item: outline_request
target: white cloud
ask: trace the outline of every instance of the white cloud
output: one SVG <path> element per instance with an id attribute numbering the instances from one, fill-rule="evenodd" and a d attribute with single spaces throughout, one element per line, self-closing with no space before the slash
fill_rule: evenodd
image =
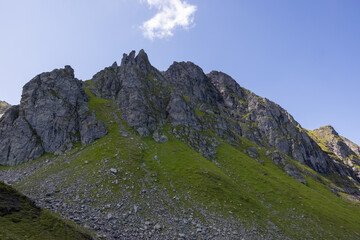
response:
<path id="1" fill-rule="evenodd" d="M 149 6 L 157 8 L 159 11 L 156 15 L 147 21 L 142 24 L 141 28 L 143 31 L 144 36 L 152 40 L 156 38 L 161 38 L 173 36 L 175 28 L 180 27 L 186 29 L 190 28 L 194 22 L 194 15 L 197 9 L 196 5 L 189 5 L 186 1 L 182 0 L 146 0 Z"/>

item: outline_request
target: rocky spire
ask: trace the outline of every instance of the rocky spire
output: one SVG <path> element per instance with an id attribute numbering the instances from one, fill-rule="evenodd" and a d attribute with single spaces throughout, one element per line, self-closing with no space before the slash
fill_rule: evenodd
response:
<path id="1" fill-rule="evenodd" d="M 347 139 L 339 135 L 337 131 L 332 127 L 332 126 L 329 125 L 322 127 L 313 131 L 316 135 L 317 139 L 323 144 L 332 152 L 337 156 L 340 158 L 344 159 L 354 157 L 360 160 L 360 154 L 359 156 L 360 150 L 359 152 L 360 147 L 353 143 Z"/>
<path id="2" fill-rule="evenodd" d="M 14 165 L 34 159 L 40 156 L 45 152 L 52 153 L 56 151 L 65 151 L 72 147 L 72 142 L 81 141 L 82 144 L 88 144 L 98 138 L 104 137 L 107 131 L 104 125 L 96 119 L 94 112 L 90 111 L 87 104 L 88 97 L 83 90 L 82 82 L 78 80 L 74 77 L 74 71 L 69 65 L 62 69 L 56 69 L 50 72 L 40 74 L 34 78 L 24 86 L 20 105 L 12 107 L 4 116 L 0 121 L 0 164 L 5 165 Z"/>

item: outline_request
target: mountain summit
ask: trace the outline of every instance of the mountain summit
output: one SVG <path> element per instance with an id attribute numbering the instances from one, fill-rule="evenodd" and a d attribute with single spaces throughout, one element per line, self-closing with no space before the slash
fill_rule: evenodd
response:
<path id="1" fill-rule="evenodd" d="M 310 135 L 322 148 L 326 152 L 328 152 L 331 157 L 336 161 L 341 162 L 351 168 L 358 178 L 360 178 L 360 147 L 346 138 L 339 135 L 333 127 L 328 125 L 329 126 L 322 127 L 311 132 Z"/>
<path id="2" fill-rule="evenodd" d="M 215 70 L 207 74 L 198 66 L 191 62 L 175 62 L 165 71 L 161 72 L 152 66 L 146 52 L 142 50 L 137 55 L 134 50 L 129 54 L 124 54 L 120 66 L 116 63 L 98 72 L 89 80 L 83 82 L 75 78 L 73 69 L 69 66 L 38 75 L 24 86 L 20 105 L 11 107 L 0 120 L 0 165 L 17 166 L 0 172 L 0 179 L 15 186 L 35 200 L 40 205 L 58 213 L 96 231 L 100 237 L 111 239 L 165 239 L 170 238 L 215 239 L 292 239 L 297 238 L 358 239 L 360 209 L 355 205 L 360 200 L 359 147 L 342 137 L 331 126 L 312 131 L 306 130 L 284 109 L 277 104 L 242 87 L 227 74 Z"/>
<path id="3" fill-rule="evenodd" d="M 57 69 L 47 73 L 43 73 L 37 76 L 24 86 L 20 105 L 11 107 L 5 114 L 0 121 L 0 164 L 12 166 L 40 157 L 44 152 L 53 153 L 57 151 L 65 151 L 72 147 L 72 142 L 81 141 L 82 145 L 90 143 L 96 139 L 102 137 L 106 134 L 106 130 L 103 124 L 97 121 L 94 112 L 90 111 L 87 105 L 88 97 L 83 90 L 83 83 L 75 78 L 73 69 L 68 65 L 63 69 Z"/>

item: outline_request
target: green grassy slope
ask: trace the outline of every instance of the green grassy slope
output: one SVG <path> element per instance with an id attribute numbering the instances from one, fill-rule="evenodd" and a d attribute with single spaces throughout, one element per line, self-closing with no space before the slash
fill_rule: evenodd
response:
<path id="1" fill-rule="evenodd" d="M 0 239 L 32 239 L 36 240 L 45 239 L 93 239 L 91 236 L 83 232 L 73 224 L 66 223 L 58 217 L 48 211 L 37 208 L 28 198 L 17 192 L 11 187 L 0 182 Z"/>
<path id="2" fill-rule="evenodd" d="M 297 162 L 292 162 L 306 173 L 306 185 L 300 183 L 288 175 L 271 161 L 266 155 L 266 149 L 259 148 L 248 140 L 240 138 L 242 145 L 233 147 L 220 138 L 216 159 L 212 161 L 207 160 L 184 143 L 167 133 L 170 141 L 160 144 L 155 142 L 151 137 L 144 139 L 140 137 L 120 119 L 113 102 L 92 96 L 89 103 L 90 108 L 96 110 L 97 117 L 106 124 L 110 134 L 87 146 L 78 146 L 62 156 L 46 155 L 39 159 L 15 167 L 2 169 L 11 172 L 21 172 L 25 169 L 30 169 L 28 175 L 15 183 L 16 188 L 30 195 L 41 196 L 47 191 L 55 190 L 72 189 L 80 199 L 93 199 L 90 207 L 99 207 L 109 204 L 115 205 L 121 199 L 129 199 L 126 203 L 142 207 L 137 216 L 145 218 L 151 217 L 157 218 L 153 210 L 158 206 L 165 207 L 174 217 L 184 209 L 193 209 L 193 215 L 203 220 L 204 223 L 211 221 L 220 221 L 239 222 L 244 228 L 251 229 L 256 228 L 258 232 L 269 232 L 276 238 L 277 234 L 294 239 L 360 239 L 360 207 L 342 199 L 331 192 L 328 186 L 332 184 L 323 177 Z M 249 157 L 244 151 L 253 145 L 257 148 L 262 162 Z M 153 192 L 147 199 L 142 193 L 142 188 Z M 116 211 L 120 216 L 129 209 L 120 209 Z M 118 169 L 118 174 L 108 173 L 111 168 Z M 40 185 L 43 181 L 52 182 L 51 186 Z M 72 198 L 64 198 L 64 202 L 73 204 Z M 172 130 L 168 125 L 163 132 Z"/>

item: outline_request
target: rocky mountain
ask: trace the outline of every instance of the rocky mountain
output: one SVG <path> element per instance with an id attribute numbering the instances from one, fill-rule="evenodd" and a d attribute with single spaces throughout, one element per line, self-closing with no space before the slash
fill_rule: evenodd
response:
<path id="1" fill-rule="evenodd" d="M 312 136 L 315 141 L 321 146 L 324 151 L 329 153 L 332 158 L 347 165 L 359 178 L 360 176 L 360 147 L 354 143 L 344 137 L 340 136 L 332 126 L 325 126 L 310 132 L 310 136 Z"/>
<path id="2" fill-rule="evenodd" d="M 10 166 L 21 164 L 15 167 L 0 169 L 0 180 L 10 184 L 36 201 L 39 206 L 44 207 L 95 231 L 99 237 L 110 239 L 290 239 L 359 239 L 360 208 L 356 205 L 360 198 L 360 179 L 355 165 L 358 149 L 356 145 L 332 132 L 324 134 L 322 130 L 307 131 L 285 110 L 274 102 L 261 97 L 242 87 L 233 79 L 224 73 L 215 71 L 205 74 L 200 67 L 190 62 L 175 62 L 165 71 L 160 71 L 151 65 L 146 53 L 142 49 L 137 55 L 133 52 L 124 55 L 120 65 L 116 63 L 95 74 L 92 79 L 82 82 L 75 78 L 73 70 L 70 66 L 39 75 L 25 85 L 20 105 L 11 107 L 0 121 L 0 164 Z"/>
<path id="3" fill-rule="evenodd" d="M 71 148 L 73 142 L 80 141 L 83 145 L 88 144 L 97 139 L 106 135 L 107 131 L 103 124 L 96 119 L 94 112 L 89 110 L 87 103 L 88 97 L 84 92 L 82 87 L 83 83 L 75 78 L 73 70 L 69 65 L 62 69 L 57 69 L 47 73 L 43 73 L 37 76 L 24 86 L 20 105 L 11 107 L 0 120 L 0 164 L 12 166 L 37 158 L 46 153 L 62 152 Z"/>
<path id="4" fill-rule="evenodd" d="M 0 101 L 0 119 L 2 116 L 9 107 L 10 109 L 10 104 L 8 104 L 8 103 L 4 101 Z"/>
<path id="5" fill-rule="evenodd" d="M 174 127 L 172 134 L 187 143 L 194 149 L 210 159 L 215 157 L 217 142 L 216 137 L 223 137 L 234 144 L 238 143 L 238 136 L 244 137 L 260 146 L 268 148 L 274 148 L 298 161 L 307 165 L 319 173 L 327 174 L 334 171 L 341 176 L 350 176 L 360 181 L 347 166 L 330 158 L 296 121 L 283 108 L 267 99 L 262 98 L 239 86 L 237 82 L 224 73 L 214 71 L 206 75 L 201 68 L 190 62 L 176 62 L 170 66 L 168 70 L 162 73 L 157 70 L 151 65 L 145 52 L 142 49 L 136 57 L 134 52 L 124 56 L 120 67 L 115 64 L 97 73 L 90 81 L 92 85 L 92 91 L 96 96 L 117 101 L 117 108 L 122 114 L 122 119 L 142 136 L 147 137 L 156 130 L 168 124 Z M 201 134 L 205 132 L 209 134 Z"/>

